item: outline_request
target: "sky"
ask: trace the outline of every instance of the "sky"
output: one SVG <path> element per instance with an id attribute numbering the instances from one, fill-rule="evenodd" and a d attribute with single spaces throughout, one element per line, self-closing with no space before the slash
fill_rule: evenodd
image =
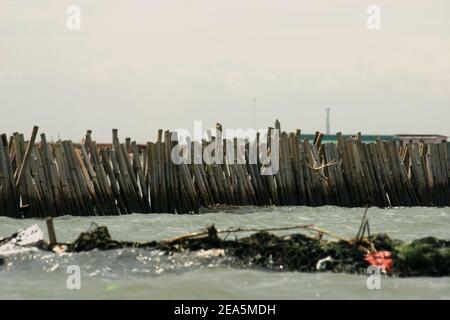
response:
<path id="1" fill-rule="evenodd" d="M 450 0 L 431 0 L 427 1 L 407 0 L 384 1 L 346 0 L 339 1 L 263 0 L 95 0 L 0 0 L 0 133 L 24 132 L 27 137 L 36 123 L 50 140 L 59 138 L 80 141 L 87 129 L 93 130 L 93 136 L 99 142 L 111 142 L 111 128 L 118 128 L 121 138 L 130 137 L 141 143 L 156 140 L 157 128 L 168 129 L 184 128 L 193 131 L 194 121 L 203 121 L 205 128 L 214 126 L 217 120 L 226 128 L 266 128 L 279 118 L 283 130 L 301 129 L 305 133 L 325 130 L 325 108 L 331 108 L 331 132 L 379 134 L 414 133 L 432 133 L 450 135 Z M 80 30 L 72 30 L 67 27 L 69 5 L 77 5 L 81 11 Z M 367 7 L 377 5 L 380 9 L 380 29 L 369 29 Z"/>

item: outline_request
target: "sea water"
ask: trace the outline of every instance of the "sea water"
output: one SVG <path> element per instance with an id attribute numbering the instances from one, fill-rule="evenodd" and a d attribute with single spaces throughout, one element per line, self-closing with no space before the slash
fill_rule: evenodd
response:
<path id="1" fill-rule="evenodd" d="M 450 278 L 394 278 L 382 277 L 379 289 L 368 290 L 366 275 L 354 275 L 331 273 L 306 273 L 282 271 L 269 271 L 255 267 L 237 267 L 230 258 L 202 255 L 196 253 L 167 255 L 156 250 L 128 249 L 62 254 L 47 253 L 35 249 L 6 256 L 4 265 L 0 266 L 0 299 L 450 299 Z M 123 216 L 97 217 L 60 217 L 53 220 L 59 242 L 72 242 L 80 233 L 87 230 L 92 222 L 107 226 L 113 238 L 118 240 L 141 241 L 160 240 L 196 231 L 214 223 L 218 230 L 233 227 L 269 228 L 305 224 L 313 224 L 340 236 L 350 238 L 356 235 L 364 211 L 362 207 L 352 209 L 327 206 L 318 208 L 304 207 L 251 207 L 193 215 L 153 214 L 135 214 Z M 407 241 L 430 235 L 450 239 L 450 208 L 437 208 L 415 207 L 386 209 L 371 208 L 368 213 L 372 233 L 385 232 L 392 237 Z M 37 219 L 17 220 L 0 217 L 0 237 L 8 236 L 33 224 L 38 224 L 45 232 L 45 221 Z M 74 265 L 79 271 L 79 289 L 71 287 L 68 283 Z"/>

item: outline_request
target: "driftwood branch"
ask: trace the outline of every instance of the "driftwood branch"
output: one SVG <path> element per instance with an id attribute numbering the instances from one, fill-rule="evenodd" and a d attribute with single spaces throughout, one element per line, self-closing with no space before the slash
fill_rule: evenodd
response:
<path id="1" fill-rule="evenodd" d="M 316 164 L 312 165 L 314 166 L 312 167 L 306 164 L 304 164 L 306 167 L 310 169 L 320 177 L 325 180 L 328 181 L 328 177 L 327 177 L 320 172 L 320 170 L 324 169 L 326 167 L 337 164 L 336 160 L 334 158 L 333 160 L 326 164 L 320 166 L 316 166 Z"/>
<path id="2" fill-rule="evenodd" d="M 304 229 L 309 231 L 313 231 L 319 234 L 321 238 L 324 234 L 336 239 L 348 242 L 350 242 L 350 240 L 345 239 L 330 232 L 319 228 L 311 224 L 306 225 L 300 225 L 284 227 L 265 228 L 261 229 L 257 228 L 230 228 L 221 230 L 217 230 L 217 234 L 221 234 L 226 233 L 226 234 L 242 232 L 258 232 L 279 231 L 283 231 L 299 229 Z M 178 241 L 193 239 L 206 236 L 209 234 L 208 228 L 204 230 L 190 233 L 185 235 L 164 240 L 161 242 L 169 244 Z"/>

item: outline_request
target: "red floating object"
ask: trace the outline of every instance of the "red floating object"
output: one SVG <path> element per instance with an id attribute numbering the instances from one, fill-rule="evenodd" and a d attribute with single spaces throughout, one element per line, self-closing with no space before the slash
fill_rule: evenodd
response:
<path id="1" fill-rule="evenodd" d="M 366 254 L 365 259 L 369 264 L 375 267 L 378 267 L 384 270 L 388 273 L 391 272 L 393 265 L 392 255 L 391 252 L 387 251 L 380 251 L 378 252 Z"/>

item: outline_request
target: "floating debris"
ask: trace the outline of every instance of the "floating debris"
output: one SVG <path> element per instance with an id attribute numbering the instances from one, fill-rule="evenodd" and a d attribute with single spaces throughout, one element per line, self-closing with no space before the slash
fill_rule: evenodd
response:
<path id="1" fill-rule="evenodd" d="M 44 235 L 42 231 L 37 224 L 31 226 L 24 230 L 21 230 L 14 234 L 9 237 L 0 239 L 0 255 L 4 256 L 19 253 L 17 252 L 28 251 L 31 249 L 34 249 L 37 244 L 43 241 Z"/>
<path id="2" fill-rule="evenodd" d="M 34 246 L 42 250 L 58 253 L 65 252 L 79 252 L 95 250 L 106 250 L 132 248 L 159 250 L 167 254 L 189 252 L 196 252 L 200 258 L 209 257 L 226 256 L 234 258 L 237 267 L 258 267 L 270 270 L 281 271 L 319 272 L 325 271 L 358 274 L 365 274 L 370 265 L 379 266 L 387 275 L 404 277 L 427 276 L 450 276 L 450 241 L 429 237 L 415 240 L 410 243 L 405 243 L 399 240 L 391 239 L 387 234 L 379 234 L 347 240 L 333 235 L 312 225 L 306 225 L 258 230 L 246 228 L 218 230 L 212 225 L 201 231 L 162 241 L 134 242 L 113 240 L 106 226 L 93 225 L 88 231 L 81 233 L 73 243 L 50 244 L 39 237 L 32 238 L 36 242 L 20 241 L 21 232 L 1 241 L 0 255 L 4 254 L 1 249 L 13 243 L 17 246 Z M 278 236 L 267 231 L 293 230 L 298 229 L 311 234 L 296 233 Z M 228 235 L 240 232 L 254 232 L 253 234 L 229 240 Z M 328 240 L 323 237 L 337 238 L 337 240 Z M 34 234 L 40 234 L 33 225 Z"/>

